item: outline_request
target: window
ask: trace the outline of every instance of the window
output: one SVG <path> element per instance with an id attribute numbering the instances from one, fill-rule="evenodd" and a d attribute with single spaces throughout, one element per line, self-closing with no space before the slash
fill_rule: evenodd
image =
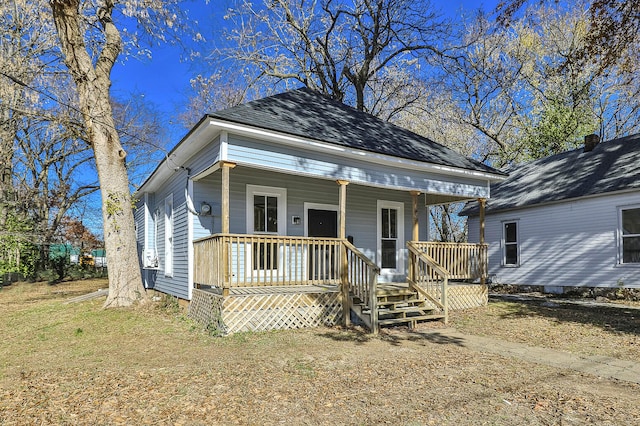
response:
<path id="1" fill-rule="evenodd" d="M 165 276 L 173 276 L 173 264 L 174 242 L 174 223 L 173 200 L 173 195 L 171 194 L 165 198 L 164 209 L 165 214 L 164 221 L 164 233 L 165 249 L 164 270 Z"/>
<path id="2" fill-rule="evenodd" d="M 640 205 L 639 207 L 620 209 L 621 239 L 621 263 L 625 264 L 640 263 Z"/>
<path id="3" fill-rule="evenodd" d="M 519 266 L 519 255 L 518 232 L 518 221 L 503 222 L 503 265 L 510 266 Z"/>
<path id="4" fill-rule="evenodd" d="M 276 196 L 260 195 L 254 195 L 253 207 L 254 211 L 254 232 L 259 233 L 278 233 L 278 199 Z"/>
<path id="5" fill-rule="evenodd" d="M 404 259 L 403 255 L 404 251 L 404 241 L 403 237 L 404 229 L 403 223 L 404 211 L 404 203 L 385 201 L 378 201 L 378 255 L 380 268 L 389 272 L 402 273 L 403 269 Z"/>
<path id="6" fill-rule="evenodd" d="M 261 234 L 282 235 L 286 234 L 286 189 L 251 185 L 247 185 L 247 233 L 252 234 Z M 278 269 L 278 245 L 267 242 L 262 242 L 253 244 L 250 254 L 252 259 L 251 263 L 253 270 L 274 270 Z"/>
<path id="7" fill-rule="evenodd" d="M 381 251 L 381 268 L 390 268 L 395 269 L 396 265 L 397 237 L 398 239 L 397 226 L 397 210 L 389 208 L 381 208 L 382 222 Z"/>

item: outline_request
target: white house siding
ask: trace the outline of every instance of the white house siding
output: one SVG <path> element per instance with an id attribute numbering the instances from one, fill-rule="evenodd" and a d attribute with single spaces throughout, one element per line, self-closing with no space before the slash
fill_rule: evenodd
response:
<path id="1" fill-rule="evenodd" d="M 336 146 L 334 155 L 286 146 L 277 145 L 229 135 L 227 151 L 229 160 L 243 164 L 252 164 L 258 167 L 285 172 L 335 179 L 345 179 L 355 183 L 385 187 L 395 187 L 418 190 L 426 192 L 455 195 L 472 198 L 488 198 L 488 186 L 486 180 L 455 176 L 445 176 L 434 173 L 419 172 L 406 168 L 368 162 L 342 154 L 344 149 Z"/>
<path id="2" fill-rule="evenodd" d="M 640 265 L 618 265 L 618 207 L 640 203 L 640 194 L 634 193 L 602 196 L 523 209 L 487 214 L 485 229 L 486 241 L 489 245 L 489 273 L 494 276 L 494 282 L 505 284 L 535 285 L 552 287 L 575 286 L 598 287 L 615 287 L 622 284 L 628 287 L 640 287 Z M 516 267 L 502 266 L 502 229 L 504 221 L 518 221 L 518 236 L 520 248 L 520 265 Z M 469 218 L 469 240 L 478 242 L 478 217 Z"/>

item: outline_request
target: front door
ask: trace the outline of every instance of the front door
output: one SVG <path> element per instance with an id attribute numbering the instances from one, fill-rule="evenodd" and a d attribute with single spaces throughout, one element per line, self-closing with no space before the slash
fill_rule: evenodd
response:
<path id="1" fill-rule="evenodd" d="M 333 278 L 338 278 L 333 276 L 337 268 L 335 267 L 337 262 L 335 246 L 329 246 L 322 244 L 314 244 L 310 246 L 308 266 L 310 280 L 329 280 Z M 307 233 L 308 237 L 316 237 L 337 238 L 338 212 L 335 210 L 329 210 L 308 208 L 307 211 Z"/>
<path id="2" fill-rule="evenodd" d="M 307 214 L 308 236 L 311 237 L 324 237 L 337 238 L 337 211 L 330 210 L 308 209 Z"/>

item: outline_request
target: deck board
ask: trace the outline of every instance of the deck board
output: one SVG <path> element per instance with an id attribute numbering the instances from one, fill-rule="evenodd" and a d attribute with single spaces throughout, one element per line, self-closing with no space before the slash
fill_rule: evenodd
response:
<path id="1" fill-rule="evenodd" d="M 314 293 L 337 292 L 341 290 L 338 285 L 293 285 L 291 286 L 265 286 L 243 287 L 231 287 L 229 290 L 229 296 L 257 295 L 280 294 L 301 294 Z M 201 290 L 217 294 L 221 294 L 221 288 L 201 286 Z"/>

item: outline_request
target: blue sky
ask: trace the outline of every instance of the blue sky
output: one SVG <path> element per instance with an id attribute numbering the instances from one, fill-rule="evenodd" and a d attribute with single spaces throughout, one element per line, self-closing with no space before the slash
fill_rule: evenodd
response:
<path id="1" fill-rule="evenodd" d="M 154 49 L 152 60 L 130 59 L 114 68 L 112 75 L 113 79 L 112 92 L 118 98 L 128 98 L 132 92 L 144 97 L 161 116 L 167 127 L 169 140 L 169 146 L 173 146 L 185 134 L 187 130 L 175 122 L 174 117 L 185 110 L 190 94 L 189 81 L 196 73 L 198 65 L 181 61 L 181 52 L 179 48 L 168 45 Z M 232 0 L 211 0 L 208 4 L 203 0 L 184 2 L 191 15 L 198 20 L 201 31 L 206 37 L 210 37 L 212 30 L 222 24 L 222 15 Z M 491 13 L 499 1 L 495 0 L 432 0 L 433 6 L 452 18 L 459 18 L 462 13 L 470 13 L 479 8 Z M 202 117 L 193 117 L 193 125 Z"/>

